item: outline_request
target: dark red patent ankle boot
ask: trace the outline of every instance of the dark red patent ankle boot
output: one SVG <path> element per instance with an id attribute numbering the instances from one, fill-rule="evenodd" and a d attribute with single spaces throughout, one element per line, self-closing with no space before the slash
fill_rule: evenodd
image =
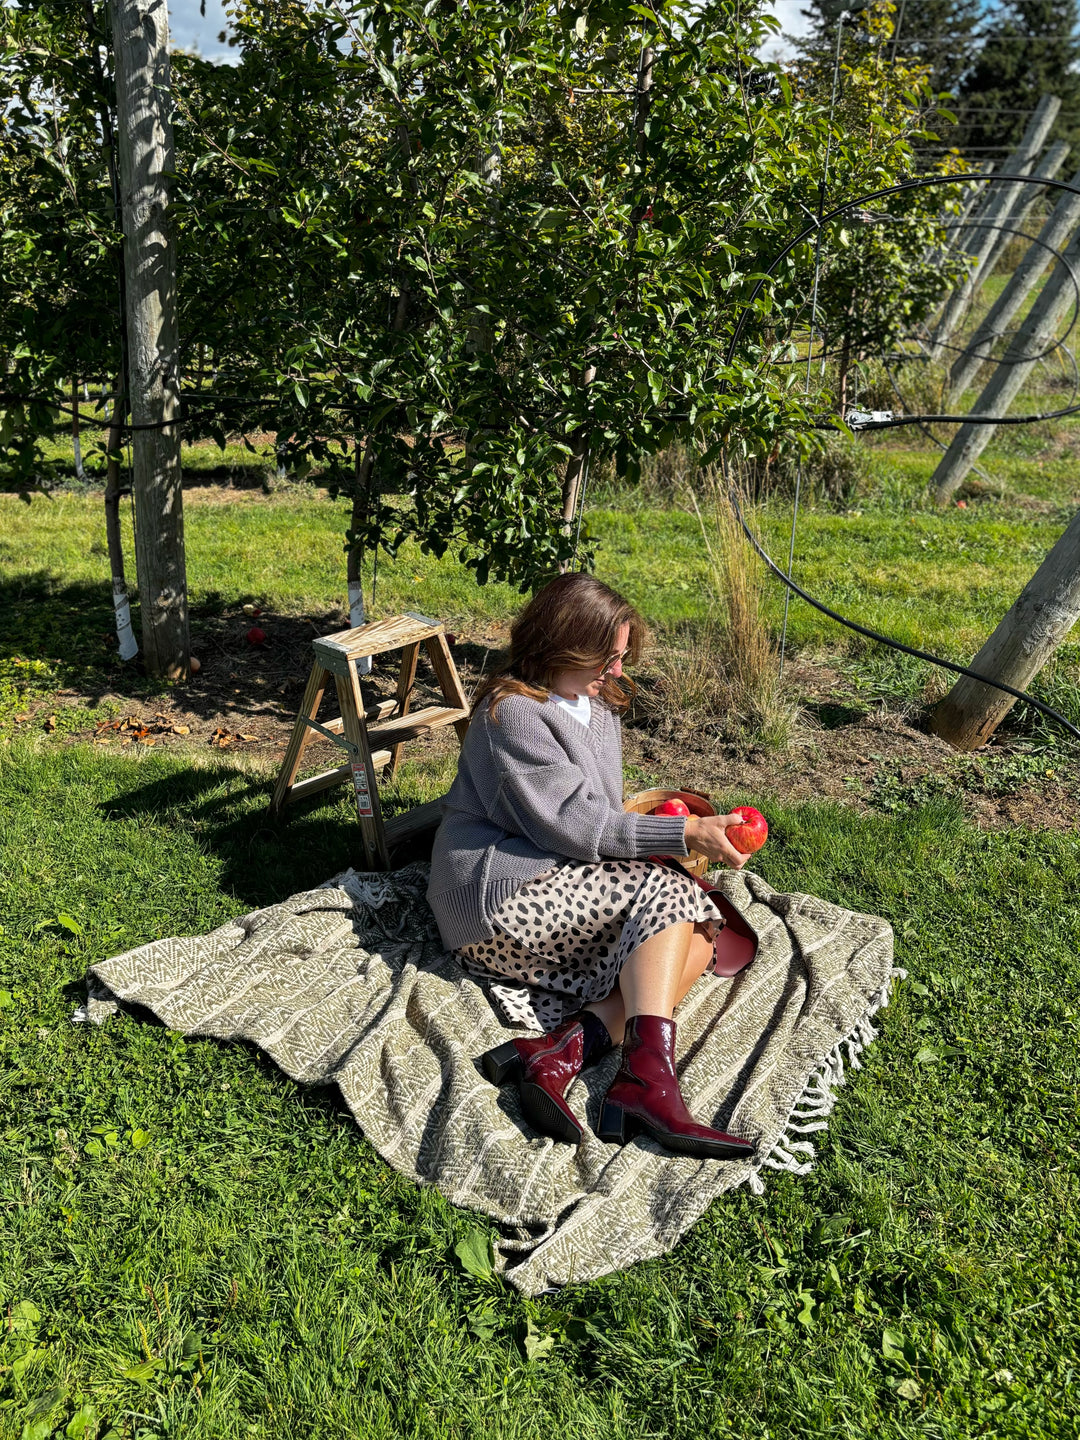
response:
<path id="1" fill-rule="evenodd" d="M 602 1140 L 623 1144 L 636 1133 L 644 1132 L 670 1151 L 701 1157 L 727 1159 L 752 1157 L 756 1150 L 749 1141 L 698 1123 L 685 1106 L 674 1065 L 675 1021 L 658 1016 L 638 1015 L 627 1020 L 621 1065 L 602 1105 L 598 1134 Z"/>
<path id="2" fill-rule="evenodd" d="M 495 1086 L 516 1080 L 525 1114 L 541 1132 L 572 1144 L 580 1143 L 583 1133 L 581 1125 L 564 1100 L 565 1093 L 584 1065 L 611 1049 L 611 1042 L 601 1021 L 590 1012 L 581 1012 L 564 1021 L 556 1030 L 540 1037 L 513 1039 L 485 1053 L 480 1060 L 486 1076 Z"/>

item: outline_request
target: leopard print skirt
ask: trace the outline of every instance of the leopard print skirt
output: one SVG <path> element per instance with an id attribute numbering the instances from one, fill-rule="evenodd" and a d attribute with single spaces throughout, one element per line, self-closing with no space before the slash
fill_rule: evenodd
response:
<path id="1" fill-rule="evenodd" d="M 724 925 L 723 917 L 710 898 L 688 875 L 647 861 L 607 860 L 592 864 L 568 862 L 523 885 L 495 912 L 493 939 L 461 949 L 457 954 L 466 972 L 484 982 L 490 1000 L 510 1024 L 551 1031 L 585 1002 L 602 999 L 614 989 L 621 968 L 637 945 L 679 922 L 709 923 L 715 936 Z"/>

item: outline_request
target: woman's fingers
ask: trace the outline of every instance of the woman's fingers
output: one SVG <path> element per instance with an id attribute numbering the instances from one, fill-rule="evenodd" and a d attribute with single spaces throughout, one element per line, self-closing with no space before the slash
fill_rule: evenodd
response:
<path id="1" fill-rule="evenodd" d="M 726 839 L 726 830 L 731 826 L 742 822 L 742 817 L 735 815 L 694 817 L 687 823 L 686 836 L 688 847 L 699 851 L 712 861 L 722 863 L 733 869 L 741 869 L 749 857 L 738 850 Z"/>

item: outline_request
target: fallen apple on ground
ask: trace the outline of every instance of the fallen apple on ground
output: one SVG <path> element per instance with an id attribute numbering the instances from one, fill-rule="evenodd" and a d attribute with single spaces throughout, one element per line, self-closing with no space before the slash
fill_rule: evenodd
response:
<path id="1" fill-rule="evenodd" d="M 763 846 L 768 836 L 768 826 L 764 816 L 755 807 L 741 806 L 734 809 L 730 813 L 741 816 L 744 823 L 727 828 L 726 837 L 735 849 L 744 854 L 753 854 Z"/>
<path id="2" fill-rule="evenodd" d="M 655 807 L 651 813 L 656 816 L 675 817 L 689 817 L 691 812 L 685 802 L 676 798 L 663 801 Z"/>
<path id="3" fill-rule="evenodd" d="M 254 646 L 260 646 L 264 644 L 267 638 L 265 631 L 261 627 L 255 626 L 247 631 L 246 638 L 249 645 Z"/>

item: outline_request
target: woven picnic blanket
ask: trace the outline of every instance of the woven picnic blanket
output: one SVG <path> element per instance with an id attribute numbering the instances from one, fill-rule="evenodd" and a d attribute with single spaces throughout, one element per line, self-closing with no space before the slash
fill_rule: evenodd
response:
<path id="1" fill-rule="evenodd" d="M 892 971 L 892 933 L 887 922 L 803 895 L 778 893 L 753 873 L 723 872 L 718 883 L 759 935 L 759 955 L 735 978 L 702 977 L 678 1010 L 678 1062 L 685 1099 L 698 1117 L 758 1142 L 753 1163 L 674 1157 L 641 1137 L 620 1148 L 600 1142 L 589 1128 L 577 1148 L 538 1135 L 521 1116 L 514 1087 L 494 1088 L 476 1063 L 483 1051 L 514 1034 L 494 1012 L 483 991 L 443 949 L 425 898 L 426 868 L 416 864 L 389 875 L 347 872 L 327 885 L 232 921 L 204 937 L 157 940 L 92 967 L 86 1019 L 100 1019 L 120 1002 L 136 1002 L 181 1033 L 254 1042 L 297 1082 L 336 1083 L 365 1136 L 391 1166 L 496 1222 L 497 1261 L 509 1282 L 526 1294 L 594 1277 L 668 1251 L 718 1195 L 746 1182 L 759 1192 L 769 1167 L 804 1173 L 814 1158 L 809 1132 L 824 1128 L 836 1087 L 874 1034 L 869 1017 L 887 1001 Z M 618 1062 L 617 1051 L 575 1081 L 567 1100 L 592 1126 Z"/>

